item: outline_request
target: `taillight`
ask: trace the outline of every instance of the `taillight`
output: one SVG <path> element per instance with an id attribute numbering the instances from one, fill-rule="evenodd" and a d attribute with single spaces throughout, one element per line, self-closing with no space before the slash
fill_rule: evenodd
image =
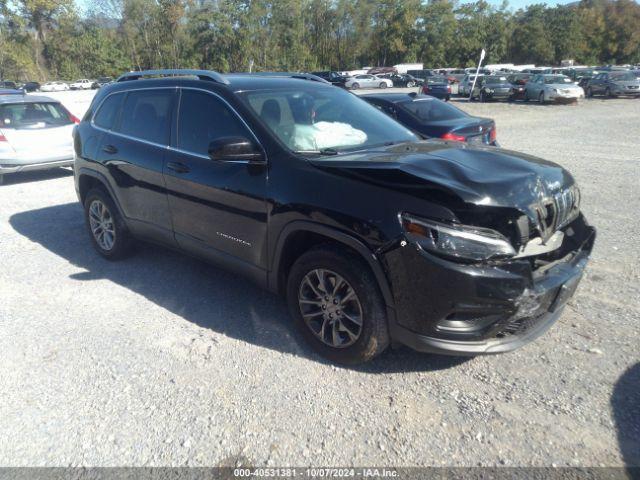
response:
<path id="1" fill-rule="evenodd" d="M 451 87 L 449 84 L 447 87 L 447 92 L 450 93 L 451 93 Z"/>
<path id="2" fill-rule="evenodd" d="M 497 133 L 497 132 L 496 128 L 495 123 L 490 131 L 490 142 L 492 143 L 496 141 Z"/>
<path id="3" fill-rule="evenodd" d="M 0 131 L 0 142 L 7 142 L 7 140 L 2 131 Z"/>
<path id="4" fill-rule="evenodd" d="M 67 109 L 64 107 L 62 107 L 66 113 L 69 120 L 70 121 L 75 124 L 79 124 L 80 123 L 80 119 L 74 115 Z"/>
<path id="5" fill-rule="evenodd" d="M 445 140 L 448 140 L 462 142 L 466 141 L 466 139 L 464 136 L 449 132 L 442 135 L 441 138 Z"/>

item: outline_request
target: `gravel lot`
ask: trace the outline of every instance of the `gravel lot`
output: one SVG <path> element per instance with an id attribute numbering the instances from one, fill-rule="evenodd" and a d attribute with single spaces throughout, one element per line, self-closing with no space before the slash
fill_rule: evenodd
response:
<path id="1" fill-rule="evenodd" d="M 404 349 L 388 352 L 371 364 L 354 370 L 329 365 L 309 350 L 291 326 L 284 302 L 239 278 L 185 256 L 147 245 L 128 261 L 109 264 L 92 251 L 70 176 L 65 170 L 10 176 L 0 195 L 0 466 L 232 465 L 239 461 L 256 465 L 375 466 L 446 465 L 640 465 L 640 100 L 586 100 L 575 106 L 540 106 L 536 104 L 456 104 L 473 114 L 495 118 L 501 145 L 556 161 L 571 170 L 582 188 L 584 210 L 599 235 L 587 276 L 557 325 L 537 342 L 511 354 L 470 359 L 430 356 Z M 93 92 L 66 92 L 56 95 L 77 115 L 82 114 Z"/>

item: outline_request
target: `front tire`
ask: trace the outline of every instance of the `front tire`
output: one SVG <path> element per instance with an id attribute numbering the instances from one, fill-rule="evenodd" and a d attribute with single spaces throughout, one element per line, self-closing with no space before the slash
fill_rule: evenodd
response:
<path id="1" fill-rule="evenodd" d="M 407 82 L 406 86 L 407 88 L 411 88 L 415 87 L 415 82 L 411 81 Z"/>
<path id="2" fill-rule="evenodd" d="M 380 90 L 381 89 L 383 89 L 387 88 L 387 84 L 385 82 L 381 82 L 379 85 Z"/>
<path id="3" fill-rule="evenodd" d="M 110 195 L 103 188 L 96 188 L 89 191 L 84 201 L 85 220 L 94 248 L 103 257 L 109 260 L 117 260 L 125 257 L 131 252 L 133 240 Z"/>
<path id="4" fill-rule="evenodd" d="M 357 83 L 353 83 L 351 87 L 351 89 L 357 89 L 359 88 L 359 84 Z"/>
<path id="5" fill-rule="evenodd" d="M 357 364 L 369 361 L 384 351 L 389 344 L 389 337 L 385 304 L 375 278 L 364 261 L 356 255 L 336 247 L 327 245 L 315 248 L 302 255 L 295 263 L 291 269 L 287 279 L 287 301 L 290 312 L 305 338 L 316 351 L 333 362 L 344 364 Z"/>

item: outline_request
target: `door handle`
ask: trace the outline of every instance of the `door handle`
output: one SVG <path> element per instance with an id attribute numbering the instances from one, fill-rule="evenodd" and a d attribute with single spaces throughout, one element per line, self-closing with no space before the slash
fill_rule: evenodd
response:
<path id="1" fill-rule="evenodd" d="M 111 145 L 105 145 L 104 147 L 103 145 L 102 151 L 108 154 L 112 155 L 117 153 L 118 151 L 118 150 L 115 146 Z"/>
<path id="2" fill-rule="evenodd" d="M 178 162 L 168 162 L 167 164 L 167 168 L 176 172 L 177 173 L 188 173 L 191 169 L 186 165 L 182 163 Z"/>

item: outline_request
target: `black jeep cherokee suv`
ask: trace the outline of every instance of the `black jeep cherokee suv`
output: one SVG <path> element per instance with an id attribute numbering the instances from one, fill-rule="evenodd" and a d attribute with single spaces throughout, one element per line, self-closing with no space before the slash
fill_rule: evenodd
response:
<path id="1" fill-rule="evenodd" d="M 353 94 L 313 80 L 283 76 L 220 75 L 216 72 L 179 70 L 129 73 L 99 91 L 74 135 L 76 157 L 75 182 L 93 244 L 101 255 L 112 260 L 126 255 L 134 237 L 181 249 L 243 274 L 272 291 L 285 294 L 291 314 L 312 346 L 334 361 L 349 363 L 367 361 L 383 351 L 391 342 L 405 344 L 420 351 L 470 355 L 510 351 L 539 336 L 552 325 L 577 287 L 596 236 L 580 212 L 580 193 L 571 175 L 559 165 L 515 152 L 442 141 L 421 141 L 415 134 Z"/>

